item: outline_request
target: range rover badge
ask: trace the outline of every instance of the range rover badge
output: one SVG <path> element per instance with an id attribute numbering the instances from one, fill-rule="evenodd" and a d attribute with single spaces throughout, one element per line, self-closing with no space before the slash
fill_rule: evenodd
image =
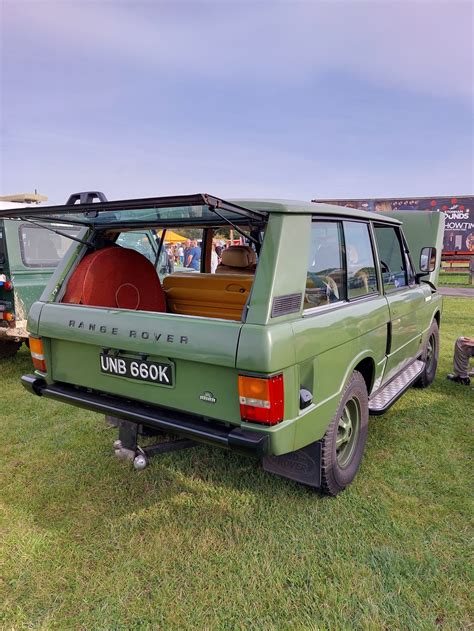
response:
<path id="1" fill-rule="evenodd" d="M 204 391 L 199 397 L 200 400 L 210 403 L 214 404 L 216 403 L 216 399 L 212 392 L 208 391 Z"/>

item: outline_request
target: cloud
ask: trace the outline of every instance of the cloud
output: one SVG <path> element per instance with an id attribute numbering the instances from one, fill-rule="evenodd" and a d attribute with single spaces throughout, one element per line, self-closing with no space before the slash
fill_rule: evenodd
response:
<path id="1" fill-rule="evenodd" d="M 156 71 L 190 77 L 235 83 L 237 90 L 242 82 L 287 83 L 289 89 L 332 72 L 344 72 L 377 85 L 433 95 L 437 94 L 472 103 L 472 77 L 473 67 L 471 33 L 473 5 L 469 2 L 407 1 L 360 2 L 355 0 L 324 2 L 177 2 L 173 3 L 121 2 L 65 2 L 4 0 L 4 32 L 16 35 L 16 41 L 33 42 L 38 49 L 52 47 L 59 53 L 72 53 L 80 58 L 115 64 L 134 64 L 150 70 L 150 79 Z"/>

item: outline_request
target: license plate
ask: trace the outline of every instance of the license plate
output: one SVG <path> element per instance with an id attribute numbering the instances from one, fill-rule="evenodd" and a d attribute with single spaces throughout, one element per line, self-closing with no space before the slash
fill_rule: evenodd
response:
<path id="1" fill-rule="evenodd" d="M 100 369 L 102 373 L 125 377 L 138 380 L 145 381 L 167 386 L 173 386 L 173 366 L 169 363 L 147 361 L 139 359 L 133 359 L 126 357 L 119 357 L 103 353 L 100 353 Z"/>

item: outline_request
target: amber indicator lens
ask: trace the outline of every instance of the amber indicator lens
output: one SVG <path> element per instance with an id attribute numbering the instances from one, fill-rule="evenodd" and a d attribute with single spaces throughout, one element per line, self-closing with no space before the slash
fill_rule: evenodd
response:
<path id="1" fill-rule="evenodd" d="M 239 393 L 240 411 L 242 420 L 261 423 L 270 425 L 274 425 L 283 420 L 284 404 L 284 390 L 283 375 L 279 374 L 268 378 L 261 378 L 239 375 Z"/>
<path id="2" fill-rule="evenodd" d="M 43 344 L 41 339 L 39 338 L 30 337 L 29 341 L 30 351 L 31 356 L 33 365 L 36 369 L 42 372 L 46 372 L 47 370 L 44 358 Z"/>

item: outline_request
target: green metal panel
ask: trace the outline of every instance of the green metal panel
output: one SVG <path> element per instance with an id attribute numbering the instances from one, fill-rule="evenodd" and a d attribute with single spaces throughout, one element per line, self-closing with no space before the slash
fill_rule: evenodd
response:
<path id="1" fill-rule="evenodd" d="M 419 322 L 421 310 L 425 303 L 425 295 L 422 287 L 418 285 L 411 287 L 405 287 L 386 295 L 390 311 L 390 319 L 392 327 L 392 336 L 391 351 L 387 359 L 384 381 L 388 380 L 404 367 L 403 366 L 415 357 L 421 352 L 422 338 L 422 329 Z"/>
<path id="2" fill-rule="evenodd" d="M 100 371 L 100 352 L 103 347 L 80 340 L 74 342 L 56 338 L 51 340 L 51 354 L 52 360 L 49 378 L 55 381 L 70 383 L 149 403 L 177 409 L 240 425 L 240 414 L 237 376 L 234 368 L 193 360 L 191 352 L 188 359 L 174 358 L 170 352 L 163 354 L 157 349 L 148 349 L 147 357 L 148 361 L 170 362 L 174 365 L 175 387 L 168 387 L 119 376 L 104 374 Z M 216 403 L 209 403 L 199 397 L 209 390 L 212 394 Z M 138 349 L 134 348 L 134 352 L 127 355 L 138 359 Z M 123 347 L 121 340 L 120 345 L 112 348 Z"/>
<path id="3" fill-rule="evenodd" d="M 139 353 L 150 353 L 175 359 L 181 359 L 234 368 L 238 337 L 242 326 L 240 322 L 192 317 L 163 313 L 141 312 L 64 304 L 45 304 L 41 313 L 40 331 L 42 336 L 91 345 L 98 349 L 103 348 L 119 349 Z"/>
<path id="4" fill-rule="evenodd" d="M 270 216 L 265 233 L 265 237 L 254 283 L 246 322 L 253 324 L 265 324 L 294 320 L 296 313 L 271 318 L 273 299 L 277 297 L 300 292 L 302 299 L 306 280 L 308 251 L 310 235 L 311 219 L 309 215 L 296 216 L 275 214 Z M 301 314 L 303 300 L 297 314 Z"/>

